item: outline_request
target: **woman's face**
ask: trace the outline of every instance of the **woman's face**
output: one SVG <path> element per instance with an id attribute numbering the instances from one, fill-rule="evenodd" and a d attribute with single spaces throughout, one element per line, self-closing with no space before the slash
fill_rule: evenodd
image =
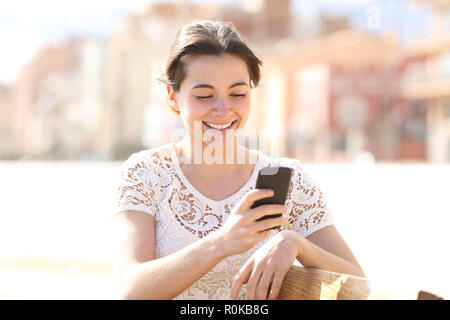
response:
<path id="1" fill-rule="evenodd" d="M 174 109 L 179 111 L 185 129 L 191 138 L 203 140 L 203 136 L 206 131 L 213 136 L 221 136 L 225 144 L 225 135 L 235 135 L 237 128 L 243 128 L 247 122 L 250 111 L 251 92 L 249 72 L 245 61 L 237 56 L 229 54 L 224 54 L 220 56 L 210 55 L 204 55 L 191 57 L 185 67 L 186 75 L 180 86 L 180 90 L 175 92 L 168 86 L 169 101 Z M 211 129 L 211 126 L 224 126 L 231 123 L 230 127 L 222 129 Z M 200 127 L 202 136 L 198 137 L 199 132 Z"/>

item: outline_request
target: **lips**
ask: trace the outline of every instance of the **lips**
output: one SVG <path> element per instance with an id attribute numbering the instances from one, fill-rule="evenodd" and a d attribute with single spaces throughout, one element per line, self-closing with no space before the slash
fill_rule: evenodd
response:
<path id="1" fill-rule="evenodd" d="M 203 121 L 203 122 L 207 128 L 223 131 L 225 131 L 234 127 L 234 126 L 237 121 L 238 120 L 235 120 L 231 122 L 218 123 L 210 122 Z"/>

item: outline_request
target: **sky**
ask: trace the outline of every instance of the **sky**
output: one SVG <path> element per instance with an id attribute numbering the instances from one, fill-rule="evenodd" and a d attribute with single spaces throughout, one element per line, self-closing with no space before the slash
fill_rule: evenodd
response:
<path id="1" fill-rule="evenodd" d="M 71 36 L 83 36 L 106 37 L 115 29 L 118 22 L 122 17 L 151 2 L 160 2 L 164 0 L 42 0 L 38 1 L 26 0 L 0 0 L 0 37 L 2 45 L 0 52 L 0 84 L 8 85 L 14 82 L 21 67 L 32 58 L 38 48 L 48 43 L 56 42 Z M 294 11 L 304 17 L 317 14 L 319 9 L 325 10 L 329 13 L 350 15 L 353 26 L 364 28 L 370 13 L 366 11 L 369 6 L 375 4 L 374 9 L 378 8 L 382 18 L 380 27 L 370 31 L 376 32 L 383 32 L 386 27 L 393 24 L 400 29 L 409 30 L 415 27 L 421 29 L 422 25 L 416 26 L 417 21 L 423 21 L 423 16 L 418 16 L 413 12 L 406 16 L 397 14 L 405 11 L 405 2 L 397 0 L 380 0 L 376 1 L 362 0 L 292 0 Z M 236 0 L 214 0 L 219 3 L 232 2 L 242 4 Z M 203 2 L 207 0 L 180 0 L 178 1 Z M 411 20 L 416 22 L 410 25 Z M 172 2 L 178 0 L 167 0 Z M 257 2 L 262 0 L 252 0 Z"/>

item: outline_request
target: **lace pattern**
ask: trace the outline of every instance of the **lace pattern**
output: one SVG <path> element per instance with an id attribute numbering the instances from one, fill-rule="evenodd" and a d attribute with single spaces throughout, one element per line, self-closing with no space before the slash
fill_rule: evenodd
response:
<path id="1" fill-rule="evenodd" d="M 120 171 L 117 193 L 116 213 L 127 210 L 136 210 L 155 216 L 156 238 L 156 259 L 175 252 L 218 229 L 225 223 L 233 208 L 246 192 L 254 188 L 259 169 L 266 166 L 288 166 L 294 169 L 286 202 L 290 219 L 288 224 L 278 229 L 277 232 L 286 229 L 293 230 L 305 237 L 326 226 L 333 224 L 333 219 L 321 191 L 317 185 L 301 167 L 299 161 L 291 158 L 278 158 L 270 157 L 259 152 L 259 158 L 247 183 L 235 193 L 225 199 L 218 201 L 209 199 L 194 188 L 184 176 L 179 166 L 174 143 L 132 154 L 123 164 Z M 228 299 L 234 276 L 251 255 L 269 239 L 267 239 L 247 252 L 226 258 L 175 299 Z M 239 295 L 240 300 L 245 298 L 245 285 Z"/>

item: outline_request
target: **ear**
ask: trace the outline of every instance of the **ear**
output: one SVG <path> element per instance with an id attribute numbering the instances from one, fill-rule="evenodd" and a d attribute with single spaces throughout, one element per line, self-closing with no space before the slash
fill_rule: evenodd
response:
<path id="1" fill-rule="evenodd" d="M 172 86 L 168 85 L 166 86 L 167 94 L 167 100 L 169 104 L 169 105 L 174 111 L 179 112 L 178 95 L 176 94 L 178 93 L 173 90 Z"/>

